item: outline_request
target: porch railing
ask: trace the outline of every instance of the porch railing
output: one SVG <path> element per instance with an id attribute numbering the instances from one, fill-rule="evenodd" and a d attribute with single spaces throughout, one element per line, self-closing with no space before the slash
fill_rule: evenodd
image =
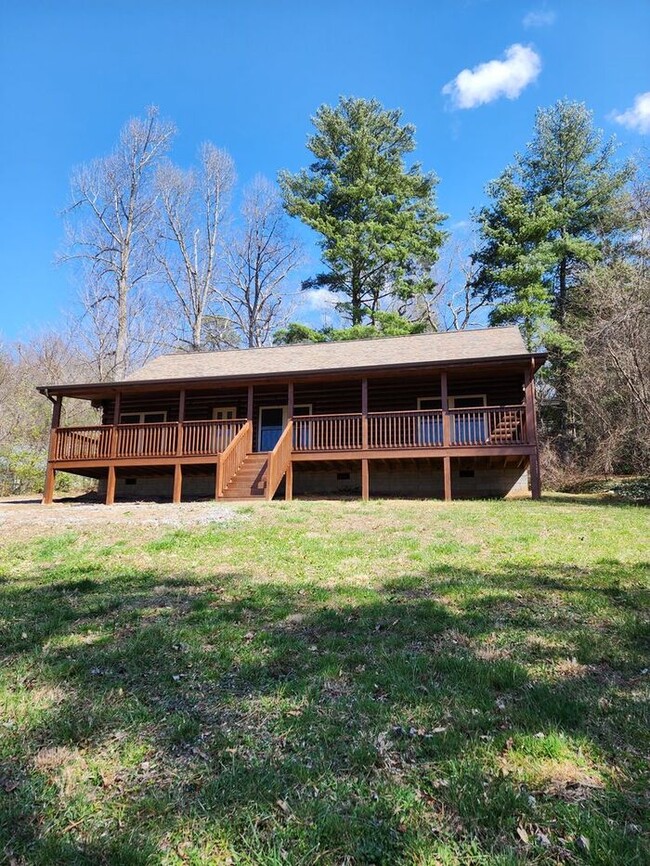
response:
<path id="1" fill-rule="evenodd" d="M 71 461 L 104 460 L 112 458 L 138 458 L 215 456 L 223 452 L 246 424 L 244 419 L 226 420 L 109 425 L 90 427 L 57 428 L 54 432 L 51 459 L 55 461 Z"/>
<path id="2" fill-rule="evenodd" d="M 293 417 L 293 451 L 339 451 L 360 449 L 362 445 L 362 414 L 344 414 L 342 415 L 314 415 Z"/>
<path id="3" fill-rule="evenodd" d="M 113 428 L 109 426 L 95 427 L 86 427 L 60 428 L 54 431 L 51 459 L 56 460 L 80 460 L 110 458 Z"/>
<path id="4" fill-rule="evenodd" d="M 488 407 L 472 409 L 454 409 L 449 412 L 451 419 L 451 445 L 459 446 L 525 444 L 527 440 L 525 421 L 525 408 L 521 406 L 507 406 L 505 407 Z"/>
<path id="5" fill-rule="evenodd" d="M 248 450 L 252 450 L 252 425 L 243 419 L 232 420 L 175 422 L 89 427 L 56 428 L 53 433 L 50 459 L 54 461 L 104 461 L 120 458 L 142 459 L 184 457 L 214 457 L 225 452 L 246 426 Z M 528 444 L 525 406 L 500 406 L 449 410 L 447 414 L 440 410 L 369 413 L 367 417 L 367 449 L 372 450 L 427 449 L 446 446 L 498 446 Z M 296 416 L 292 419 L 291 434 L 282 433 L 283 446 L 295 453 L 361 451 L 364 447 L 364 426 L 362 413 L 348 413 L 339 415 Z M 449 431 L 447 443 L 444 433 L 446 423 Z"/>
<path id="6" fill-rule="evenodd" d="M 369 447 L 379 449 L 434 447 L 443 445 L 443 413 L 439 409 L 429 411 L 417 411 L 378 413 L 370 413 L 368 417 L 369 435 Z"/>
<path id="7" fill-rule="evenodd" d="M 162 457 L 175 456 L 177 449 L 178 423 L 168 422 L 167 423 L 120 425 L 116 425 L 116 445 L 115 456 L 119 458 L 138 457 Z"/>
<path id="8" fill-rule="evenodd" d="M 446 446 L 478 446 L 526 444 L 525 406 L 504 406 L 448 410 L 449 440 L 445 442 L 445 413 L 441 410 L 429 410 L 368 413 L 368 450 L 427 449 Z M 294 416 L 293 452 L 329 452 L 362 450 L 363 414 Z"/>
<path id="9" fill-rule="evenodd" d="M 223 452 L 243 428 L 246 422 L 243 418 L 234 420 L 212 421 L 195 421 L 183 423 L 182 452 L 183 456 L 193 456 L 210 455 Z"/>

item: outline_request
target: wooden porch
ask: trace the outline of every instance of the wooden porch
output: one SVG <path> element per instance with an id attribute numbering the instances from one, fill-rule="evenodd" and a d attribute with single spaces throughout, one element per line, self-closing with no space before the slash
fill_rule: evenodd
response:
<path id="1" fill-rule="evenodd" d="M 528 456 L 534 444 L 526 423 L 526 408 L 522 406 L 502 406 L 463 410 L 440 410 L 299 416 L 290 417 L 274 449 L 268 452 L 263 481 L 267 498 L 272 498 L 284 478 L 287 498 L 291 498 L 292 465 L 297 462 L 337 460 L 361 460 L 363 478 L 367 478 L 369 461 L 439 456 L 446 463 L 452 457 L 483 456 L 489 457 Z M 246 459 L 254 453 L 252 423 L 248 419 L 104 425 L 88 427 L 52 428 L 48 481 L 52 488 L 55 471 L 108 470 L 107 503 L 114 501 L 115 468 L 173 467 L 175 473 L 174 500 L 179 502 L 183 465 L 215 465 L 215 499 L 224 497 Z M 52 491 L 47 491 L 43 501 L 51 501 Z"/>
<path id="2" fill-rule="evenodd" d="M 106 503 L 115 501 L 116 473 L 136 475 L 138 471 L 173 473 L 173 502 L 181 499 L 184 472 L 212 474 L 215 498 L 250 498 L 255 495 L 272 499 L 284 481 L 285 498 L 292 499 L 294 466 L 352 460 L 361 471 L 361 495 L 369 498 L 369 469 L 371 462 L 436 458 L 444 473 L 444 499 L 451 499 L 451 460 L 457 458 L 509 459 L 530 466 L 532 496 L 539 496 L 533 381 L 534 367 L 500 369 L 496 378 L 488 368 L 478 377 L 475 371 L 454 370 L 449 378 L 447 371 L 420 372 L 404 379 L 386 376 L 348 380 L 338 377 L 316 383 L 306 379 L 274 384 L 262 383 L 219 392 L 182 387 L 176 394 L 153 389 L 115 387 L 110 399 L 101 401 L 103 424 L 84 427 L 65 427 L 60 424 L 63 395 L 51 399 L 54 406 L 44 502 L 52 502 L 56 472 L 68 471 L 106 479 Z M 488 405 L 490 397 L 510 398 L 511 402 Z M 263 417 L 274 418 L 276 427 L 264 428 Z M 207 412 L 226 417 L 205 418 Z M 330 404 L 343 411 L 329 412 Z M 512 401 L 518 392 L 522 403 Z"/>

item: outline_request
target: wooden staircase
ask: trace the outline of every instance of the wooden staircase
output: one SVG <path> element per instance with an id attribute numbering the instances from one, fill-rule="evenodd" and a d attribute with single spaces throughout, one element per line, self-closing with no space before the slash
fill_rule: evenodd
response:
<path id="1" fill-rule="evenodd" d="M 223 499 L 238 500 L 247 500 L 265 497 L 267 488 L 268 452 L 248 453 L 234 476 L 223 491 Z"/>
<path id="2" fill-rule="evenodd" d="M 507 444 L 520 441 L 523 441 L 521 426 L 521 418 L 518 412 L 504 412 L 498 421 L 491 429 L 489 439 L 490 444 Z"/>

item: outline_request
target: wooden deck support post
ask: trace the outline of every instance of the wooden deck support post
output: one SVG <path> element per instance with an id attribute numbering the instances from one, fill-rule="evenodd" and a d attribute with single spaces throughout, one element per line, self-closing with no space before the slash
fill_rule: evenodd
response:
<path id="1" fill-rule="evenodd" d="M 293 498 L 293 465 L 290 461 L 286 469 L 285 480 L 285 500 L 290 502 Z"/>
<path id="2" fill-rule="evenodd" d="M 217 500 L 221 498 L 222 493 L 221 486 L 222 470 L 221 457 L 219 456 L 215 464 L 215 486 L 214 499 Z"/>
<path id="3" fill-rule="evenodd" d="M 172 500 L 175 505 L 181 502 L 182 484 L 182 466 L 178 461 L 174 466 L 173 491 L 173 495 Z"/>
<path id="4" fill-rule="evenodd" d="M 113 465 L 109 465 L 108 470 L 106 494 L 105 505 L 113 505 L 115 499 L 116 477 L 115 467 Z"/>
<path id="5" fill-rule="evenodd" d="M 361 460 L 361 470 L 362 492 L 362 499 L 365 501 L 369 500 L 369 461 L 366 457 Z"/>
<path id="6" fill-rule="evenodd" d="M 45 484 L 42 499 L 42 503 L 47 505 L 52 504 L 55 486 L 56 476 L 56 471 L 48 461 L 46 472 Z"/>
<path id="7" fill-rule="evenodd" d="M 532 360 L 529 366 L 524 369 L 524 378 L 526 413 L 526 433 L 527 443 L 535 449 L 529 454 L 529 464 L 531 495 L 532 499 L 537 500 L 541 498 L 541 481 L 539 464 L 535 401 L 534 366 Z"/>
<path id="8" fill-rule="evenodd" d="M 443 458 L 443 474 L 444 496 L 444 501 L 452 501 L 452 487 L 451 464 L 451 459 L 448 455 Z"/>
<path id="9" fill-rule="evenodd" d="M 42 504 L 51 504 L 53 500 L 56 476 L 56 471 L 53 467 L 51 462 L 55 455 L 55 451 L 57 431 L 60 425 L 63 397 L 52 399 L 53 406 L 50 435 L 48 460 L 44 490 L 42 500 Z"/>

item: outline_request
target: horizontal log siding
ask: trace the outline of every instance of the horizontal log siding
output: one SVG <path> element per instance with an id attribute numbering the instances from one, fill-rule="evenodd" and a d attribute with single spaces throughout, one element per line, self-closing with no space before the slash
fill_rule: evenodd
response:
<path id="1" fill-rule="evenodd" d="M 388 378 L 368 379 L 368 412 L 416 410 L 419 397 L 440 397 L 440 374 L 436 369 L 427 374 L 405 371 L 402 375 Z M 484 373 L 474 370 L 465 372 L 450 371 L 448 390 L 450 396 L 486 394 L 487 406 L 515 405 L 523 402 L 523 372 L 510 371 L 502 372 L 488 371 Z M 361 412 L 361 378 L 330 382 L 296 383 L 294 395 L 294 404 L 312 404 L 313 414 L 344 414 Z M 220 406 L 236 406 L 238 418 L 246 418 L 247 388 L 224 389 L 215 388 L 198 391 L 188 390 L 186 395 L 185 420 L 208 420 L 212 418 L 212 408 Z M 121 413 L 166 411 L 168 421 L 178 421 L 179 392 L 175 391 L 145 395 L 123 394 Z M 253 442 L 257 443 L 259 410 L 261 406 L 287 405 L 287 385 L 255 385 Z M 113 424 L 113 401 L 106 401 L 103 405 L 102 424 Z"/>
<path id="2" fill-rule="evenodd" d="M 237 410 L 237 417 L 246 418 L 247 394 L 245 389 L 223 391 L 212 390 L 208 391 L 186 391 L 185 420 L 211 420 L 213 408 L 234 406 Z M 121 414 L 140 412 L 157 412 L 166 411 L 168 421 L 178 421 L 179 392 L 170 393 L 143 395 L 129 395 L 125 393 L 122 397 Z M 104 404 L 103 423 L 108 424 L 113 424 L 113 415 L 114 401 Z"/>

